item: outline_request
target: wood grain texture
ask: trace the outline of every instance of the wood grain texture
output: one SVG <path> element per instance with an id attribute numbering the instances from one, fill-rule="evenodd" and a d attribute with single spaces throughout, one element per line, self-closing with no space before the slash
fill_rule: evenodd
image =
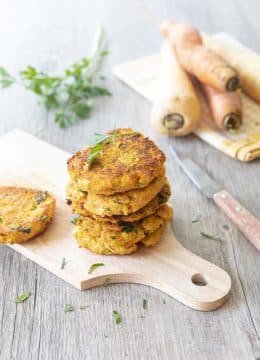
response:
<path id="1" fill-rule="evenodd" d="M 0 64 L 15 72 L 29 64 L 39 66 L 44 70 L 59 71 L 88 52 L 89 42 L 98 23 L 103 22 L 111 38 L 111 54 L 105 70 L 114 97 L 99 103 L 90 119 L 64 131 L 57 129 L 50 116 L 38 105 L 34 96 L 17 87 L 0 93 L 0 133 L 4 134 L 17 126 L 69 152 L 73 152 L 87 143 L 94 131 L 101 131 L 114 127 L 115 118 L 118 126 L 132 126 L 150 135 L 168 153 L 168 173 L 174 192 L 172 200 L 175 209 L 174 230 L 177 237 L 185 247 L 223 268 L 231 274 L 233 284 L 230 299 L 221 309 L 211 313 L 202 313 L 193 311 L 155 289 L 146 286 L 121 284 L 80 292 L 5 246 L 0 248 L 0 358 L 5 360 L 14 359 L 95 359 L 161 359 L 254 359 L 260 356 L 260 256 L 221 212 L 198 193 L 178 167 L 170 159 L 167 142 L 173 143 L 177 150 L 194 159 L 256 216 L 260 217 L 259 186 L 259 161 L 249 164 L 242 164 L 225 156 L 194 137 L 168 140 L 155 134 L 149 126 L 150 104 L 112 77 L 110 71 L 111 65 L 156 51 L 160 45 L 160 36 L 143 13 L 140 1 L 99 0 L 88 2 L 84 0 L 26 1 L 11 0 L 1 3 L 0 26 Z M 259 1 L 255 0 L 248 2 L 237 0 L 206 1 L 201 4 L 187 0 L 153 0 L 148 2 L 159 17 L 169 16 L 191 21 L 205 31 L 211 32 L 224 31 L 229 32 L 248 46 L 260 51 Z M 15 305 L 16 295 L 27 289 L 32 290 L 32 296 L 23 304 Z M 117 326 L 113 323 L 112 314 L 113 308 L 122 314 L 123 322 Z M 200 231 L 221 237 L 222 242 L 201 238 Z M 75 305 L 76 312 L 64 314 L 63 309 L 66 302 Z M 148 310 L 142 310 L 142 298 L 148 299 Z M 190 223 L 199 214 L 203 215 L 199 223 Z M 79 311 L 79 305 L 91 305 L 86 311 Z"/>

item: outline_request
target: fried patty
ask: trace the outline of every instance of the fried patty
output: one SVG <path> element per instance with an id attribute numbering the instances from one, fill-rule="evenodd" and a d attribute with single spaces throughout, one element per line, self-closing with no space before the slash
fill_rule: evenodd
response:
<path id="1" fill-rule="evenodd" d="M 98 221 L 121 222 L 119 221 L 128 222 L 133 222 L 138 221 L 143 218 L 154 213 L 158 208 L 167 202 L 170 196 L 170 185 L 167 183 L 157 195 L 150 202 L 140 209 L 135 212 L 125 215 L 102 216 L 96 215 L 86 210 L 84 206 L 85 202 L 83 201 L 76 201 L 72 200 L 72 209 L 74 213 L 79 214 L 83 216 L 88 216 Z"/>
<path id="2" fill-rule="evenodd" d="M 47 226 L 51 221 L 54 215 L 55 209 L 55 199 L 47 191 L 43 191 L 17 187 L 0 187 L 0 243 L 21 243 L 26 241 L 44 231 Z"/>
<path id="3" fill-rule="evenodd" d="M 131 129 L 118 129 L 107 133 L 111 136 L 103 142 L 104 146 L 100 153 L 90 166 L 87 161 L 94 147 L 89 147 L 78 152 L 67 161 L 68 169 L 71 179 L 77 181 L 78 186 L 81 190 L 97 194 L 110 195 L 116 193 L 125 192 L 134 189 L 144 188 L 160 173 L 165 161 L 165 155 L 149 138 L 145 138 L 142 134 L 135 132 Z"/>
<path id="4" fill-rule="evenodd" d="M 81 233 L 76 230 L 74 231 L 75 236 L 78 240 L 78 242 L 84 242 L 84 247 L 94 253 L 105 255 L 125 255 L 130 254 L 137 251 L 139 245 L 143 245 L 146 247 L 150 247 L 154 245 L 159 242 L 165 229 L 166 224 L 162 226 L 162 227 L 145 237 L 136 243 L 123 244 L 124 245 L 98 241 L 88 237 L 86 237 Z"/>
<path id="5" fill-rule="evenodd" d="M 100 254 L 121 254 L 133 252 L 137 249 L 137 243 L 141 241 L 151 234 L 165 226 L 171 219 L 173 212 L 172 208 L 167 205 L 163 205 L 155 211 L 155 213 L 137 222 L 122 222 L 114 223 L 106 221 L 107 222 L 99 222 L 89 217 L 79 217 L 76 223 L 74 234 L 80 247 L 85 247 Z"/>
<path id="6" fill-rule="evenodd" d="M 167 182 L 166 176 L 162 175 L 153 180 L 147 187 L 141 189 L 131 190 L 127 192 L 123 193 L 117 193 L 113 195 L 105 196 L 107 195 L 99 195 L 85 192 L 81 191 L 75 183 L 70 183 L 67 189 L 67 197 L 75 203 L 82 204 L 79 206 L 83 206 L 85 210 L 95 215 L 101 216 L 126 215 L 133 213 L 144 207 L 146 205 L 160 192 Z"/>

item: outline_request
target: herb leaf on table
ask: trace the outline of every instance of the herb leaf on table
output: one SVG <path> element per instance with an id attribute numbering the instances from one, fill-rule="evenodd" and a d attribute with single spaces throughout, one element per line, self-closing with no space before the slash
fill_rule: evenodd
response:
<path id="1" fill-rule="evenodd" d="M 99 84 L 104 78 L 99 74 L 104 58 L 108 55 L 107 46 L 107 39 L 105 31 L 101 28 L 97 35 L 90 55 L 80 61 L 73 64 L 70 68 L 66 70 L 62 76 L 51 76 L 30 66 L 20 72 L 17 79 L 7 72 L 4 68 L 0 67 L 0 87 L 6 88 L 15 83 L 20 85 L 36 94 L 41 100 L 46 109 L 54 113 L 54 120 L 62 129 L 74 124 L 77 119 L 85 119 L 89 117 L 95 98 L 112 95 L 109 90 Z"/>

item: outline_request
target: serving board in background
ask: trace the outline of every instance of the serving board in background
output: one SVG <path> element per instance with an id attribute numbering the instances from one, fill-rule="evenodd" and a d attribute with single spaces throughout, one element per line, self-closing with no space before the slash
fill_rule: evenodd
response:
<path id="1" fill-rule="evenodd" d="M 260 157 L 260 105 L 242 93 L 243 113 L 243 123 L 240 129 L 235 132 L 220 131 L 216 127 L 204 98 L 198 90 L 198 94 L 201 100 L 202 106 L 202 112 L 200 124 L 194 132 L 199 137 L 206 142 L 230 156 L 241 161 L 250 161 L 256 158 Z M 161 90 L 159 86 L 159 77 L 160 53 L 144 57 L 115 66 L 113 71 L 116 76 L 140 94 L 152 102 L 157 98 Z M 221 33 L 213 36 L 223 43 L 237 41 L 227 34 Z M 210 42 L 210 36 L 208 41 Z"/>
<path id="2" fill-rule="evenodd" d="M 187 305 L 195 309 L 206 311 L 212 310 L 222 305 L 228 297 L 231 285 L 230 277 L 226 272 L 213 264 L 193 254 L 181 246 L 174 235 L 169 225 L 166 230 L 160 243 L 153 248 L 142 248 L 134 254 L 126 256 L 103 256 L 94 254 L 85 249 L 79 248 L 72 235 L 73 226 L 69 221 L 71 210 L 65 200 L 66 196 L 65 192 L 67 181 L 66 159 L 71 155 L 20 130 L 15 130 L 0 138 L 0 152 L 5 155 L 0 157 L 0 185 L 8 185 L 32 187 L 49 191 L 54 195 L 57 201 L 57 210 L 53 221 L 44 233 L 23 244 L 14 244 L 9 246 L 79 289 L 82 290 L 102 285 L 107 277 L 113 283 L 125 282 L 146 284 L 161 290 Z M 96 269 L 92 274 L 88 274 L 89 265 L 102 262 L 106 265 Z M 60 269 L 63 256 L 68 261 L 64 269 Z"/>

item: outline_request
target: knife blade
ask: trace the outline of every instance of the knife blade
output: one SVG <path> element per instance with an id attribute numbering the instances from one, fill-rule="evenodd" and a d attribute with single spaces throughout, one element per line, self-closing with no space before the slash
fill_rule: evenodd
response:
<path id="1" fill-rule="evenodd" d="M 220 186 L 197 164 L 190 158 L 181 156 L 177 153 L 172 145 L 170 145 L 170 151 L 176 161 L 191 181 L 207 198 L 214 201 L 214 202 L 220 209 L 239 229 L 252 244 L 260 251 L 260 221 L 236 200 L 232 196 L 229 192 Z"/>

